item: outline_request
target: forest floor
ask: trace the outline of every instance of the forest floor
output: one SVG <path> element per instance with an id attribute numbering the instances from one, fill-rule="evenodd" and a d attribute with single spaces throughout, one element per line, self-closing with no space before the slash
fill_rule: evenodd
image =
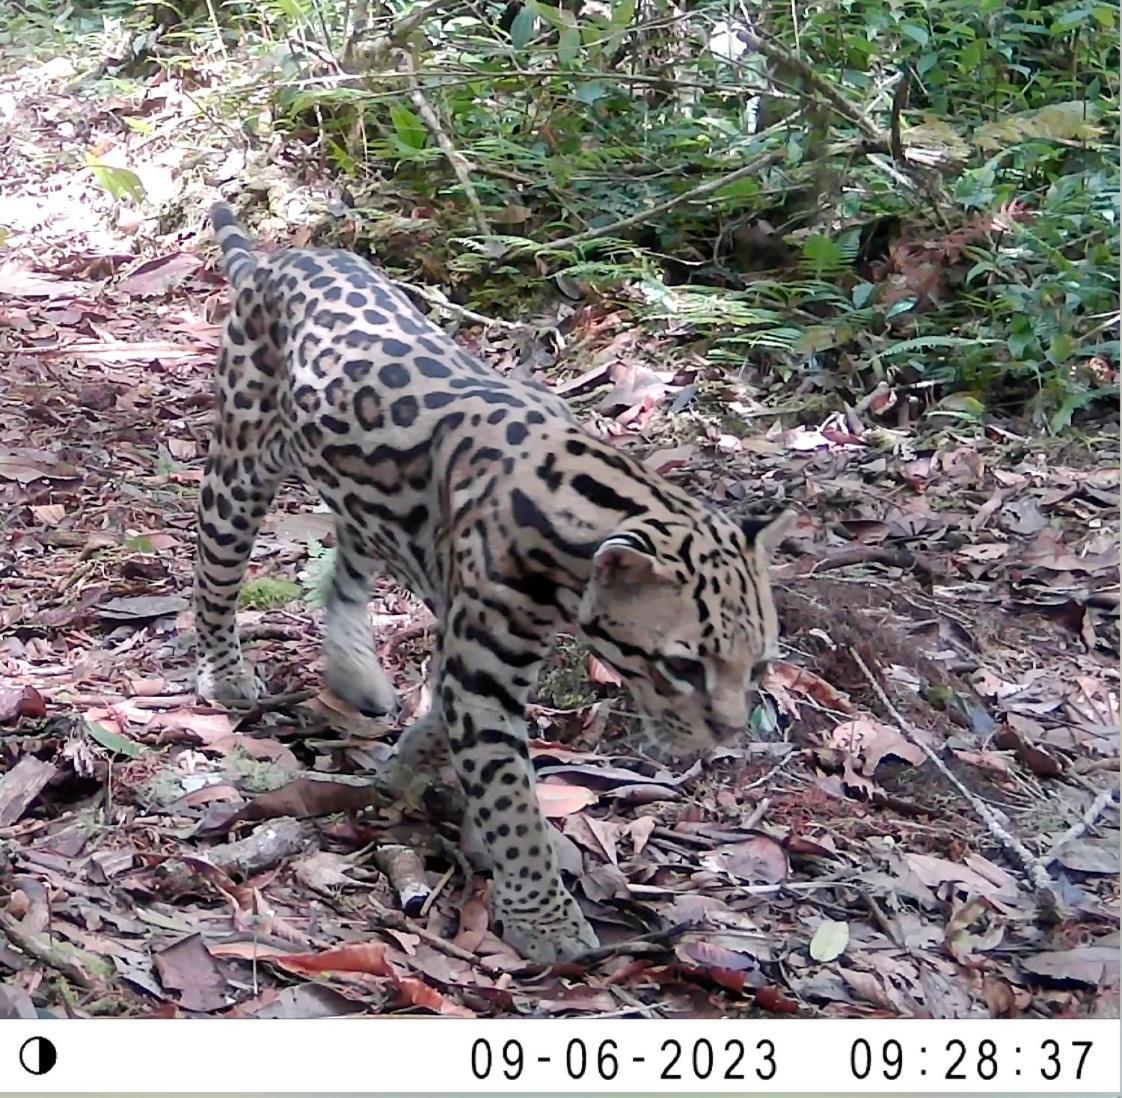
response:
<path id="1" fill-rule="evenodd" d="M 734 1016 L 759 1011 L 809 1016 L 1117 1016 L 1119 924 L 1118 423 L 1067 440 L 1039 438 L 1016 424 L 917 423 L 893 432 L 869 428 L 860 410 L 815 421 L 749 397 L 737 383 L 676 357 L 674 345 L 625 328 L 609 302 L 578 307 L 567 328 L 587 372 L 543 377 L 574 396 L 591 427 L 722 506 L 788 501 L 802 516 L 775 569 L 784 626 L 783 658 L 768 675 L 749 741 L 687 766 L 650 760 L 628 745 L 625 702 L 604 670 L 564 643 L 531 713 L 540 790 L 570 881 L 608 948 L 588 966 L 528 966 L 490 932 L 486 881 L 451 857 L 456 827 L 377 800 L 362 775 L 384 761 L 397 729 L 359 717 L 318 687 L 321 613 L 310 605 L 327 530 L 306 490 L 288 486 L 258 543 L 243 623 L 252 658 L 287 700 L 240 716 L 200 704 L 192 694 L 192 517 L 211 416 L 211 374 L 226 297 L 200 201 L 160 220 L 104 192 L 82 158 L 86 149 L 123 150 L 152 202 L 170 207 L 192 172 L 217 185 L 239 172 L 221 133 L 201 154 L 182 112 L 188 96 L 169 82 L 96 103 L 69 92 L 66 62 L 0 77 L 0 212 L 6 227 L 0 283 L 0 1016 L 63 1015 L 323 1017 L 347 1014 Z M 384 583 L 372 602 L 380 646 L 410 708 L 421 705 L 429 623 L 410 596 Z M 502 370 L 515 367 L 514 340 L 468 325 L 457 335 Z"/>

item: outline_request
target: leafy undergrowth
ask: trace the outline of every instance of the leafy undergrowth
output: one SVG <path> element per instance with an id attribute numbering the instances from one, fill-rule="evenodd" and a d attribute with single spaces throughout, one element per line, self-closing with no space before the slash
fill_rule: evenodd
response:
<path id="1" fill-rule="evenodd" d="M 67 152 L 65 122 L 86 117 L 89 105 L 45 93 L 22 76 L 0 87 L 38 156 L 1 162 L 9 248 L 0 272 L 5 368 L 0 394 L 0 925 L 0 1014 L 310 1016 L 417 1011 L 459 1015 L 729 1016 L 756 1011 L 844 1016 L 1113 1015 L 1118 1011 L 1118 425 L 1074 441 L 1037 442 L 1008 423 L 980 427 L 958 418 L 887 428 L 877 416 L 892 395 L 875 389 L 866 405 L 815 418 L 814 387 L 766 392 L 687 354 L 670 357 L 608 307 L 582 307 L 569 330 L 588 371 L 559 382 L 595 429 L 729 509 L 792 503 L 803 516 L 776 569 L 785 654 L 767 678 L 749 742 L 693 764 L 651 761 L 629 744 L 627 708 L 608 672 L 565 645 L 532 712 L 540 792 L 570 881 L 608 948 L 588 966 L 529 967 L 491 933 L 486 880 L 455 856 L 456 827 L 411 805 L 380 803 L 362 776 L 385 760 L 396 730 L 356 716 L 317 687 L 321 612 L 312 608 L 330 532 L 302 489 L 287 488 L 260 540 L 251 570 L 259 591 L 305 601 L 251 600 L 242 617 L 252 656 L 286 703 L 239 716 L 198 705 L 191 693 L 190 537 L 224 288 L 194 235 L 139 230 L 88 174 L 49 171 Z M 375 631 L 410 715 L 422 707 L 428 621 L 409 597 L 383 584 L 373 598 Z M 499 369 L 522 368 L 517 338 L 504 332 L 479 348 Z M 166 85 L 155 110 L 174 120 L 176 89 Z"/>

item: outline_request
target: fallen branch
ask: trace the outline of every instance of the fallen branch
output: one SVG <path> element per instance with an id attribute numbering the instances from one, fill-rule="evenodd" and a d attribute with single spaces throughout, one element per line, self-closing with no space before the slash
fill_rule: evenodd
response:
<path id="1" fill-rule="evenodd" d="M 244 878 L 250 877 L 288 858 L 303 852 L 311 836 L 312 828 L 293 817 L 279 817 L 257 828 L 244 838 L 199 851 L 199 857 L 226 872 L 236 874 Z"/>
<path id="2" fill-rule="evenodd" d="M 480 200 L 470 176 L 468 161 L 456 148 L 444 129 L 436 113 L 425 98 L 416 70 L 413 56 L 406 49 L 396 50 L 398 69 L 406 76 L 409 89 L 409 96 L 424 123 L 433 136 L 460 183 L 473 214 L 479 233 L 484 236 L 493 235 Z"/>
<path id="3" fill-rule="evenodd" d="M 662 952 L 678 937 L 696 928 L 694 924 L 687 922 L 682 922 L 619 942 L 600 946 L 582 952 L 571 961 L 564 963 L 585 967 L 589 967 L 606 959 L 625 954 L 642 954 Z"/>
<path id="4" fill-rule="evenodd" d="M 809 574 L 813 575 L 861 563 L 876 563 L 899 568 L 906 571 L 915 571 L 933 579 L 939 574 L 934 563 L 927 555 L 906 550 L 864 545 L 859 545 L 840 550 L 815 562 L 808 572 L 796 572 L 801 575 Z"/>
<path id="5" fill-rule="evenodd" d="M 1114 788 L 1101 791 L 1087 808 L 1082 817 L 1052 844 L 1048 852 L 1040 858 L 1040 865 L 1047 866 L 1057 860 L 1064 846 L 1079 839 L 1093 827 L 1098 818 L 1110 804 L 1118 805 L 1119 799 L 1119 790 Z"/>
<path id="6" fill-rule="evenodd" d="M 0 933 L 29 958 L 40 962 L 60 973 L 74 985 L 87 990 L 97 987 L 100 980 L 108 979 L 112 971 L 112 964 L 67 944 L 50 940 L 46 932 L 40 933 L 29 932 L 21 923 L 7 912 L 0 911 Z"/>
<path id="7" fill-rule="evenodd" d="M 285 693 L 263 696 L 253 701 L 233 700 L 222 703 L 222 707 L 238 714 L 240 723 L 248 722 L 266 713 L 286 709 L 309 700 L 317 696 L 319 691 L 313 688 Z"/>
<path id="8" fill-rule="evenodd" d="M 910 742 L 919 748 L 933 765 L 967 802 L 1000 845 L 1021 864 L 1034 889 L 1037 902 L 1042 909 L 1054 910 L 1058 903 L 1052 880 L 1043 861 L 1032 854 L 1024 844 L 1007 830 L 993 810 L 968 789 L 918 733 L 914 726 L 900 714 L 855 648 L 850 647 L 849 652 L 884 708 Z"/>

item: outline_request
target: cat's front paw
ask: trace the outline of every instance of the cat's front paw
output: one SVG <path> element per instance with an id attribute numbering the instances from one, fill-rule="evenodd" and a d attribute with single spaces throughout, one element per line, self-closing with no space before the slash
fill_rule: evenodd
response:
<path id="1" fill-rule="evenodd" d="M 253 672 L 240 663 L 224 669 L 217 668 L 201 660 L 197 669 L 196 684 L 196 693 L 202 699 L 222 705 L 253 704 L 263 693 L 261 684 Z"/>
<path id="2" fill-rule="evenodd" d="M 598 937 L 574 899 L 562 888 L 559 894 L 538 908 L 527 909 L 526 904 L 513 898 L 504 900 L 500 891 L 492 895 L 493 915 L 501 924 L 501 937 L 528 960 L 548 964 L 570 960 L 599 945 Z"/>

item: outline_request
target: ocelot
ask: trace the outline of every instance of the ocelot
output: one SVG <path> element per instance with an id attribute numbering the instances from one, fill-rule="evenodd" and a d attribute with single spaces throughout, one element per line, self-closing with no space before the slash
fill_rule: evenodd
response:
<path id="1" fill-rule="evenodd" d="M 217 365 L 215 427 L 201 485 L 195 589 L 199 694 L 216 701 L 253 699 L 259 684 L 242 659 L 235 618 L 238 593 L 257 532 L 282 478 L 300 473 L 335 515 L 337 554 L 325 620 L 325 679 L 332 690 L 367 715 L 393 715 L 396 691 L 376 658 L 367 607 L 372 575 L 383 569 L 425 601 L 437 619 L 431 711 L 402 734 L 395 752 L 404 774 L 451 764 L 462 786 L 467 813 L 492 858 L 491 909 L 505 939 L 528 958 L 548 962 L 572 957 L 596 945 L 596 935 L 561 879 L 555 850 L 535 794 L 524 708 L 559 629 L 571 629 L 625 681 L 651 737 L 677 754 L 703 749 L 745 733 L 754 685 L 777 652 L 777 624 L 768 577 L 769 558 L 794 516 L 738 522 L 583 429 L 563 400 L 541 385 L 498 375 L 414 309 L 390 281 L 362 259 L 343 251 L 291 249 L 257 258 L 229 206 L 219 204 L 211 213 L 234 298 Z"/>

